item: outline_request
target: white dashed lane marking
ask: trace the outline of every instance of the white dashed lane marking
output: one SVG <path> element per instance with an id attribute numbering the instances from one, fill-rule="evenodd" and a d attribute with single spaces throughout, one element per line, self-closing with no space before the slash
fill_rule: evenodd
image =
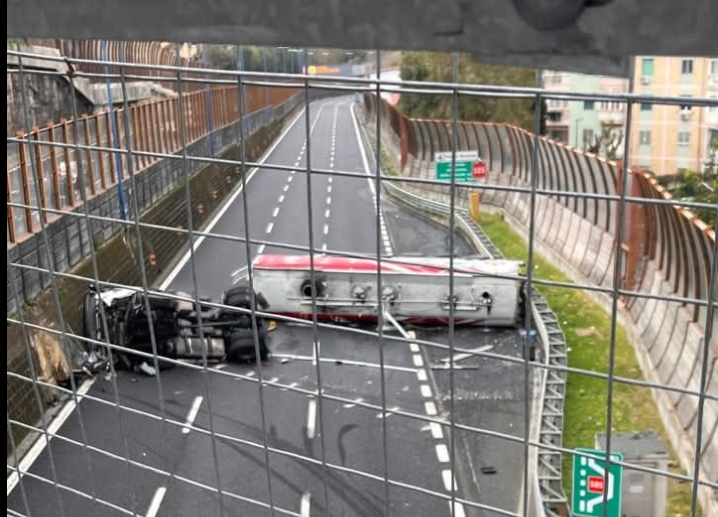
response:
<path id="1" fill-rule="evenodd" d="M 203 401 L 203 396 L 197 396 L 193 401 L 188 414 L 185 425 L 182 429 L 182 434 L 189 434 L 191 430 L 190 426 L 193 426 L 195 420 L 199 412 L 200 407 Z"/>
<path id="2" fill-rule="evenodd" d="M 450 456 L 448 448 L 444 443 L 440 443 L 435 446 L 437 457 L 440 463 L 448 463 L 450 460 Z"/>

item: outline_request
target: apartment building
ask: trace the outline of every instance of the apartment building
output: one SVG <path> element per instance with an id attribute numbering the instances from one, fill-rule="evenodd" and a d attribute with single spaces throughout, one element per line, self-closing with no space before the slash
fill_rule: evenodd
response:
<path id="1" fill-rule="evenodd" d="M 611 153 L 613 157 L 620 157 L 623 149 L 623 136 L 625 132 L 626 108 L 624 103 L 609 101 L 571 101 L 560 99 L 548 99 L 547 104 L 547 114 L 546 127 L 549 138 L 564 142 L 574 147 L 594 151 L 604 154 Z M 543 73 L 543 82 L 546 89 L 558 92 L 566 91 L 596 93 L 625 93 L 628 88 L 628 78 L 589 75 L 556 71 L 548 71 Z"/>
<path id="2" fill-rule="evenodd" d="M 669 175 L 688 170 L 703 171 L 712 158 L 717 158 L 711 148 L 711 142 L 718 139 L 718 107 L 694 108 L 687 106 L 666 106 L 645 103 L 634 106 L 631 136 L 631 150 L 630 163 L 649 170 L 658 175 Z M 718 58 L 694 57 L 641 56 L 636 59 L 634 81 L 636 93 L 660 96 L 706 97 L 718 100 Z"/>

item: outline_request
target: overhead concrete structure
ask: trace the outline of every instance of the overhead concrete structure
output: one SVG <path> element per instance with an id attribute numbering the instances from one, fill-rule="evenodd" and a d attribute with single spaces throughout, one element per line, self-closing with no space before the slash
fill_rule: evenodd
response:
<path id="1" fill-rule="evenodd" d="M 114 4 L 84 0 L 57 2 L 50 0 L 10 0 L 7 7 L 7 37 L 36 37 L 95 40 L 186 41 L 318 47 L 458 51 L 470 52 L 480 59 L 535 67 L 612 74 L 622 73 L 631 55 L 708 55 L 715 53 L 714 34 L 716 16 L 714 0 L 693 0 L 690 5 L 672 0 L 568 0 L 547 2 L 543 0 L 477 0 L 470 2 L 454 0 L 437 0 L 418 2 L 411 0 L 321 1 L 311 0 L 288 8 L 284 0 L 221 2 L 157 0 L 130 0 Z"/>

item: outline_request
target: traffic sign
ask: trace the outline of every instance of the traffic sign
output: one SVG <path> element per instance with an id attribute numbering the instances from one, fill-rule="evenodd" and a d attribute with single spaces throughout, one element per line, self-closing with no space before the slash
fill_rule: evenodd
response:
<path id="1" fill-rule="evenodd" d="M 483 176 L 477 176 L 475 170 L 478 164 L 482 164 L 485 172 L 485 165 L 479 158 L 478 152 L 474 151 L 457 151 L 455 154 L 455 180 L 458 182 L 469 182 L 475 179 L 485 177 L 485 173 Z M 451 181 L 452 152 L 436 152 L 435 157 L 436 179 Z"/>
<path id="2" fill-rule="evenodd" d="M 604 492 L 606 492 L 606 508 L 605 517 L 620 517 L 622 477 L 622 467 L 614 462 L 623 461 L 623 455 L 618 453 L 611 453 L 611 462 L 608 473 L 608 482 L 606 487 L 606 456 L 605 451 L 585 449 L 575 449 L 575 452 L 585 455 L 574 454 L 573 459 L 572 498 L 572 514 L 577 517 L 604 517 Z"/>
<path id="3" fill-rule="evenodd" d="M 487 169 L 486 164 L 482 161 L 477 161 L 473 163 L 472 170 L 472 177 L 476 179 L 481 179 L 487 177 Z"/>

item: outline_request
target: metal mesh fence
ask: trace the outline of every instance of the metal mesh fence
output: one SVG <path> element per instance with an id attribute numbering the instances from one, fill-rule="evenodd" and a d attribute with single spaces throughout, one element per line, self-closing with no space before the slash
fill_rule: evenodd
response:
<path id="1" fill-rule="evenodd" d="M 604 435 L 606 487 L 611 463 L 621 465 L 626 473 L 688 484 L 690 517 L 715 508 L 718 411 L 716 323 L 716 234 L 689 213 L 693 209 L 718 210 L 711 204 L 670 199 L 648 174 L 631 170 L 632 113 L 642 103 L 690 106 L 697 111 L 717 104 L 708 98 L 566 92 L 460 83 L 456 58 L 453 83 L 436 83 L 241 71 L 206 69 L 200 79 L 192 67 L 57 57 L 78 68 L 66 77 L 72 89 L 77 77 L 120 81 L 174 78 L 172 98 L 130 105 L 126 91 L 116 109 L 83 116 L 72 101 L 73 119 L 37 128 L 31 115 L 26 82 L 41 71 L 23 66 L 23 61 L 54 58 L 8 49 L 19 65 L 8 69 L 20 83 L 26 128 L 7 140 L 8 282 L 8 515 L 44 515 L 49 503 L 60 516 L 88 507 L 98 515 L 216 514 L 311 515 L 567 515 L 562 476 L 571 475 L 565 463 L 580 452 L 562 445 L 565 400 L 572 395 L 570 379 L 587 378 L 601 386 L 601 420 L 583 424 Z M 498 247 L 469 216 L 467 197 L 479 191 L 485 204 L 503 213 L 528 243 L 524 273 L 492 277 L 525 282 L 528 304 L 511 353 L 494 344 L 476 347 L 479 338 L 458 326 L 454 302 L 440 330 L 406 330 L 393 319 L 389 302 L 377 296 L 376 325 L 346 325 L 321 318 L 321 295 L 315 290 L 308 295 L 309 319 L 275 312 L 262 306 L 254 292 L 253 260 L 263 253 L 306 254 L 311 285 L 323 274 L 315 265 L 321 256 L 375 260 L 378 272 L 368 284 L 380 294 L 386 282 L 382 267 L 397 261 L 390 234 L 397 205 L 432 216 L 447 228 L 448 274 L 441 281 L 450 301 L 456 296 L 456 241 L 470 241 L 486 259 L 501 259 Z M 623 103 L 627 114 L 624 160 L 615 163 L 539 136 L 543 112 L 536 110 L 533 132 L 508 125 L 457 120 L 460 97 L 527 98 L 540 108 L 546 99 Z M 615 397 L 653 395 L 682 469 L 614 458 Z M 607 308 L 610 325 L 593 343 L 604 351 L 606 362 L 599 370 L 572 365 L 562 323 L 537 289 L 589 292 Z M 259 358 L 264 320 L 278 322 L 279 342 L 270 361 L 237 367 L 214 361 L 215 334 L 202 323 L 209 310 L 251 317 L 249 338 Z M 88 288 L 135 293 L 151 345 L 143 350 L 111 339 L 106 304 L 98 303 L 95 334 L 88 334 L 84 291 Z M 156 310 L 163 301 L 188 307 L 198 320 L 198 349 L 191 361 L 162 354 Z M 82 381 L 71 373 L 62 387 L 47 377 L 47 342 L 57 343 L 67 359 L 92 350 L 108 358 L 108 370 Z M 381 99 L 384 92 L 452 97 L 451 121 L 411 120 Z M 478 150 L 490 168 L 482 182 L 434 179 L 432 162 L 437 151 L 452 151 L 452 172 L 460 150 Z M 207 273 L 215 268 L 225 289 L 245 275 L 252 294 L 247 309 L 208 298 Z M 626 375 L 618 345 L 624 327 L 637 334 L 641 371 Z M 475 393 L 461 362 L 467 358 L 499 374 Z M 510 394 L 485 420 L 465 417 L 465 412 L 501 390 Z M 154 383 L 119 370 L 124 356 L 154 369 Z M 279 426 L 308 403 L 301 439 Z M 563 265 L 569 279 L 546 276 L 535 260 L 538 254 Z M 366 427 L 353 451 L 329 441 L 358 427 Z M 259 179 L 279 197 L 277 206 L 265 206 L 262 195 L 249 187 Z M 423 398 L 403 398 L 404 376 L 412 376 Z M 196 509 L 174 507 L 174 491 L 196 502 Z M 164 444 L 177 449 L 171 462 L 151 452 Z M 48 393 L 59 394 L 63 406 L 48 415 Z M 333 343 L 360 343 L 359 356 L 344 352 Z M 491 482 L 492 468 L 511 472 L 513 479 Z M 238 467 L 226 461 L 234 451 L 251 460 Z M 29 452 L 19 446 L 20 437 L 37 437 Z M 296 365 L 292 374 L 277 374 L 277 363 Z M 508 370 L 517 382 L 504 387 L 499 381 Z M 352 238 L 331 242 L 335 232 L 354 234 Z M 195 441 L 189 450 L 177 441 L 188 435 Z M 512 452 L 485 462 L 491 450 Z M 11 368 L 11 351 L 26 368 Z M 418 476 L 411 471 L 433 469 L 435 476 Z M 112 489 L 107 488 L 107 469 L 115 473 Z M 431 444 L 431 467 L 421 444 Z M 600 496 L 608 517 L 609 491 Z M 535 340 L 540 340 L 538 357 L 530 353 Z M 182 390 L 189 384 L 194 396 L 187 399 Z M 16 408 L 34 406 L 27 417 Z M 343 374 L 359 384 L 341 384 Z M 243 398 L 225 395 L 236 388 Z"/>

